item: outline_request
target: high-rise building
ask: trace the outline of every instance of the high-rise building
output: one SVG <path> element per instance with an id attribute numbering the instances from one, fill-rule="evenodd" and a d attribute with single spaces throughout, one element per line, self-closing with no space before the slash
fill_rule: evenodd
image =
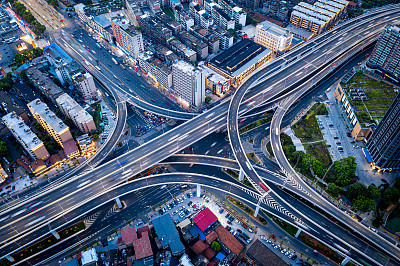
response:
<path id="1" fill-rule="evenodd" d="M 73 139 L 68 126 L 65 125 L 60 118 L 57 117 L 48 107 L 48 106 L 39 99 L 37 99 L 27 104 L 27 105 L 33 116 L 42 127 L 47 131 L 49 135 L 51 135 L 62 148 L 64 148 L 64 143 L 72 139 Z"/>
<path id="2" fill-rule="evenodd" d="M 49 153 L 43 143 L 36 135 L 23 121 L 15 112 L 11 112 L 4 116 L 2 119 L 8 128 L 15 138 L 34 160 L 39 159 L 45 160 L 50 157 Z"/>
<path id="3" fill-rule="evenodd" d="M 398 82 L 400 78 L 400 27 L 395 25 L 387 25 L 384 30 L 382 34 L 378 40 L 372 53 L 368 61 L 367 65 L 373 68 L 377 68 L 378 70 L 388 74 Z"/>
<path id="4" fill-rule="evenodd" d="M 79 72 L 73 75 L 72 74 L 72 79 L 74 82 L 76 86 L 80 91 L 82 94 L 85 101 L 90 100 L 96 97 L 97 96 L 97 92 L 96 85 L 95 87 L 93 76 L 89 73 L 85 73 Z"/>
<path id="5" fill-rule="evenodd" d="M 144 47 L 142 35 L 139 31 L 137 31 L 135 26 L 128 26 L 125 31 L 121 26 L 122 24 L 127 22 L 122 22 L 119 20 L 115 19 L 111 21 L 111 25 L 113 30 L 114 35 L 118 44 L 132 56 L 136 59 L 138 58 L 140 54 L 144 52 Z"/>
<path id="6" fill-rule="evenodd" d="M 371 156 L 373 162 L 372 163 L 373 167 L 379 169 L 400 169 L 400 93 L 392 103 L 382 120 L 369 139 L 366 146 L 368 151 Z"/>
<path id="7" fill-rule="evenodd" d="M 195 67 L 190 64 L 183 61 L 179 61 L 172 65 L 173 75 L 172 77 L 173 81 L 173 92 L 175 93 L 184 100 L 183 106 L 185 102 L 190 105 L 194 107 L 198 107 L 204 102 L 205 98 L 205 78 L 203 75 L 202 70 Z"/>
<path id="8" fill-rule="evenodd" d="M 283 52 L 287 50 L 291 46 L 293 35 L 287 31 L 283 28 L 276 25 L 267 21 L 265 21 L 257 25 L 256 29 L 255 38 L 255 42 L 262 45 L 267 48 L 275 52 Z"/>

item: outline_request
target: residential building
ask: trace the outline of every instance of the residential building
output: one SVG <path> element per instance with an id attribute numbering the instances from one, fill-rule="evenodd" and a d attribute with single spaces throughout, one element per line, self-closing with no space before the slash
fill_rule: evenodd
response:
<path id="1" fill-rule="evenodd" d="M 154 55 L 169 66 L 178 61 L 179 59 L 179 58 L 176 54 L 166 47 L 160 44 L 156 44 L 155 46 L 154 44 L 154 52 L 153 50 Z"/>
<path id="2" fill-rule="evenodd" d="M 32 67 L 28 68 L 26 73 L 28 78 L 35 87 L 39 90 L 50 100 L 55 104 L 55 100 L 56 100 L 58 96 L 64 93 L 49 77 L 42 72 L 40 71 L 34 66 L 35 67 Z"/>
<path id="3" fill-rule="evenodd" d="M 128 246 L 133 246 L 135 254 L 135 264 L 147 266 L 145 265 L 154 265 L 153 258 L 153 252 L 151 246 L 150 239 L 149 234 L 150 236 L 150 231 L 148 226 L 144 226 L 140 228 L 136 231 L 136 227 L 132 226 L 121 231 L 121 240 Z"/>
<path id="4" fill-rule="evenodd" d="M 94 82 L 93 76 L 89 73 L 83 71 L 79 71 L 78 73 L 72 75 L 72 79 L 77 88 L 80 90 L 85 101 L 92 100 L 92 99 L 97 97 L 97 90 L 95 85 Z"/>
<path id="5" fill-rule="evenodd" d="M 400 80 L 400 27 L 396 25 L 391 24 L 387 25 L 379 38 L 369 59 L 368 58 L 367 66 L 374 68 L 378 71 L 384 74 L 388 74 L 394 81 L 399 82 Z"/>
<path id="6" fill-rule="evenodd" d="M 85 133 L 90 133 L 96 130 L 96 126 L 92 116 L 78 104 L 75 100 L 71 98 L 68 94 L 64 93 L 57 98 L 56 102 L 63 114 L 71 119 L 77 127 L 81 131 Z"/>
<path id="7" fill-rule="evenodd" d="M 43 50 L 46 57 L 50 63 L 54 66 L 57 77 L 63 85 L 67 84 L 71 79 L 67 69 L 67 67 L 73 60 L 56 44 L 54 43 L 45 47 Z"/>
<path id="8" fill-rule="evenodd" d="M 76 139 L 78 145 L 82 153 L 91 153 L 96 151 L 96 147 L 94 142 L 93 142 L 91 138 L 88 134 L 83 134 L 85 135 L 78 136 Z"/>
<path id="9" fill-rule="evenodd" d="M 117 43 L 134 58 L 137 59 L 144 51 L 143 39 L 141 32 L 137 31 L 135 26 L 131 25 L 124 30 L 121 26 L 127 24 L 122 24 L 121 19 L 113 19 L 111 22 L 112 29 Z"/>
<path id="10" fill-rule="evenodd" d="M 199 60 L 207 58 L 208 54 L 208 45 L 204 42 L 198 38 L 191 34 L 183 31 L 184 32 L 180 32 L 179 37 L 180 40 L 186 45 L 196 52 L 197 56 Z"/>
<path id="11" fill-rule="evenodd" d="M 202 70 L 203 75 L 205 78 L 205 89 L 210 91 L 215 94 L 222 96 L 229 90 L 230 86 L 230 79 L 220 74 L 206 66 L 205 66 L 203 62 L 199 64 L 199 68 L 203 69 Z"/>
<path id="12" fill-rule="evenodd" d="M 163 12 L 161 12 L 157 14 L 157 19 L 159 19 L 163 24 L 164 22 L 165 26 L 171 30 L 174 36 L 177 36 L 182 30 L 182 25 L 178 22 L 174 20 Z"/>
<path id="13" fill-rule="evenodd" d="M 213 27 L 211 31 L 217 35 L 219 39 L 220 49 L 225 50 L 233 46 L 234 37 L 233 36 L 230 32 L 219 27 Z"/>
<path id="14" fill-rule="evenodd" d="M 8 174 L 7 173 L 3 168 L 0 162 L 0 184 L 4 182 L 8 177 Z"/>
<path id="15" fill-rule="evenodd" d="M 53 138 L 60 146 L 64 148 L 64 143 L 74 138 L 73 137 L 70 132 L 69 127 L 64 124 L 61 119 L 56 116 L 48 107 L 48 106 L 39 99 L 37 99 L 27 104 L 33 116 L 37 121 Z"/>
<path id="16" fill-rule="evenodd" d="M 274 52 L 283 53 L 291 46 L 292 42 L 293 35 L 289 32 L 283 28 L 276 25 L 268 21 L 263 22 L 258 24 L 256 28 L 256 32 L 254 41 L 259 44 L 260 44 Z"/>
<path id="17" fill-rule="evenodd" d="M 35 91 L 25 83 L 17 82 L 15 82 L 12 87 L 10 91 L 12 94 L 16 95 L 17 98 L 23 102 L 26 103 L 30 102 L 38 97 L 35 92 Z"/>
<path id="18" fill-rule="evenodd" d="M 263 9 L 262 13 L 263 13 L 274 19 L 278 20 L 280 22 L 285 22 L 288 17 L 289 13 L 289 11 L 293 6 L 284 1 L 276 0 L 267 0 L 267 1 L 263 3 Z"/>
<path id="19" fill-rule="evenodd" d="M 164 249 L 169 248 L 173 256 L 177 256 L 183 254 L 185 250 L 185 247 L 180 240 L 180 237 L 170 214 L 166 214 L 153 219 L 151 222 L 161 244 Z"/>
<path id="20" fill-rule="evenodd" d="M 154 42 L 159 44 L 166 45 L 169 38 L 172 37 L 172 31 L 169 29 L 162 23 L 153 18 L 149 17 L 142 21 L 142 27 L 143 31 L 142 32 L 145 37 Z"/>
<path id="21" fill-rule="evenodd" d="M 235 27 L 235 20 L 230 17 L 218 4 L 213 2 L 209 3 L 210 2 L 206 2 L 207 4 L 205 5 L 206 9 L 211 15 L 214 21 L 214 24 L 220 27 L 225 30 L 230 29 L 234 29 Z"/>
<path id="22" fill-rule="evenodd" d="M 195 62 L 197 61 L 197 55 L 195 51 L 191 49 L 181 42 L 180 41 L 173 38 L 172 37 L 169 41 L 168 39 L 168 44 L 172 51 L 178 55 L 178 56 L 186 61 L 190 61 Z"/>
<path id="23" fill-rule="evenodd" d="M 198 38 L 208 45 L 208 51 L 210 54 L 219 52 L 220 42 L 218 35 L 215 33 L 213 33 L 209 30 L 207 30 L 196 25 L 197 26 L 193 26 L 190 30 L 191 33 Z M 232 45 L 233 43 L 233 37 L 232 39 Z"/>
<path id="24" fill-rule="evenodd" d="M 173 7 L 174 17 L 175 15 L 175 20 L 179 22 L 182 26 L 182 29 L 186 31 L 189 31 L 190 27 L 194 26 L 194 19 L 190 16 L 188 12 L 186 12 L 182 5 L 175 5 L 177 6 Z"/>
<path id="25" fill-rule="evenodd" d="M 19 117 L 21 117 L 24 122 L 24 123 L 29 122 L 29 118 L 24 108 L 20 107 L 17 102 L 13 99 L 4 91 L 0 91 L 0 102 L 1 102 L 0 106 L 0 110 L 1 110 L 6 114 L 11 112 L 15 112 Z"/>
<path id="26" fill-rule="evenodd" d="M 182 98 L 184 102 L 183 104 L 185 107 L 189 107 L 189 105 L 193 107 L 198 107 L 204 102 L 205 98 L 205 79 L 201 69 L 197 68 L 186 62 L 182 61 L 178 61 L 178 62 L 172 65 L 173 77 L 173 87 L 172 91 Z"/>
<path id="27" fill-rule="evenodd" d="M 69 140 L 63 143 L 63 147 L 65 154 L 69 159 L 78 157 L 80 154 L 79 150 L 74 140 L 72 139 Z"/>
<path id="28" fill-rule="evenodd" d="M 49 153 L 41 140 L 31 130 L 15 112 L 11 112 L 1 118 L 15 138 L 32 158 L 36 160 L 36 159 L 40 159 L 44 160 L 50 157 Z"/>
<path id="29" fill-rule="evenodd" d="M 212 17 L 206 10 L 202 9 L 201 5 L 198 2 L 192 1 L 189 6 L 189 10 L 191 14 L 195 19 L 196 24 L 200 26 L 205 29 L 207 29 L 212 25 L 214 24 Z"/>
<path id="30" fill-rule="evenodd" d="M 172 87 L 172 68 L 166 63 L 168 62 L 162 62 L 159 60 L 147 55 L 143 55 L 139 57 L 139 64 L 140 68 L 146 72 L 148 76 L 152 78 L 156 83 L 156 85 L 159 85 L 168 90 Z"/>
<path id="31" fill-rule="evenodd" d="M 250 262 L 251 260 L 251 265 L 267 266 L 271 266 L 271 262 L 273 262 L 273 266 L 284 266 L 288 264 L 280 257 L 275 253 L 265 244 L 261 241 L 258 239 L 256 239 L 247 250 L 246 253 L 246 257 Z"/>
<path id="32" fill-rule="evenodd" d="M 366 146 L 368 152 L 372 160 L 371 164 L 374 169 L 383 170 L 400 170 L 400 95 L 399 93 L 392 103 L 385 115 L 369 139 Z"/>
<path id="33" fill-rule="evenodd" d="M 219 0 L 217 1 L 220 6 L 230 17 L 234 19 L 236 24 L 238 24 L 242 25 L 242 27 L 246 26 L 246 17 L 247 15 L 243 8 L 238 7 L 233 1 L 229 0 Z"/>
<path id="34" fill-rule="evenodd" d="M 248 39 L 243 39 L 230 48 L 226 50 L 209 61 L 208 66 L 220 74 L 230 79 L 232 86 L 239 86 L 243 80 L 245 78 L 251 73 L 272 58 L 272 51 L 259 44 L 256 43 Z"/>

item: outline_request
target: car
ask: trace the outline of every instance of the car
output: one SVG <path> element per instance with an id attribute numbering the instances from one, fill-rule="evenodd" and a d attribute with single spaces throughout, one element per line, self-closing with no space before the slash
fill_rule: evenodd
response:
<path id="1" fill-rule="evenodd" d="M 274 246 L 275 249 L 279 249 L 280 247 L 280 245 L 278 245 Z"/>
<path id="2" fill-rule="evenodd" d="M 287 251 L 287 249 L 282 249 L 281 252 L 283 254 L 285 254 Z"/>
<path id="3" fill-rule="evenodd" d="M 335 138 L 334 136 L 334 139 L 338 139 L 340 138 L 336 136 Z"/>
<path id="4" fill-rule="evenodd" d="M 334 127 L 334 125 L 333 124 L 329 124 L 329 127 Z"/>
<path id="5" fill-rule="evenodd" d="M 242 230 L 241 229 L 237 229 L 238 232 L 241 233 L 242 233 Z"/>
<path id="6" fill-rule="evenodd" d="M 230 215 L 228 212 L 225 216 L 225 218 L 228 218 Z"/>
<path id="7" fill-rule="evenodd" d="M 172 212 L 172 215 L 176 215 L 174 214 L 178 213 L 178 210 L 176 210 Z"/>
<path id="8" fill-rule="evenodd" d="M 251 238 L 245 241 L 248 243 L 248 244 L 253 240 Z"/>
<path id="9" fill-rule="evenodd" d="M 151 99 L 152 102 L 157 102 L 153 99 Z"/>
<path id="10" fill-rule="evenodd" d="M 291 252 L 290 251 L 286 251 L 285 254 L 287 256 L 291 254 Z"/>
<path id="11" fill-rule="evenodd" d="M 337 145 L 340 145 L 342 143 L 340 142 L 336 142 Z"/>
<path id="12" fill-rule="evenodd" d="M 250 228 L 248 228 L 248 231 L 251 233 L 255 232 Z"/>
<path id="13" fill-rule="evenodd" d="M 369 227 L 373 232 L 377 232 L 375 228 L 373 227 Z"/>
<path id="14" fill-rule="evenodd" d="M 82 43 L 83 43 L 83 40 L 78 40 Z"/>
<path id="15" fill-rule="evenodd" d="M 297 257 L 297 255 L 293 255 L 291 258 L 293 260 L 295 260 Z"/>
<path id="16" fill-rule="evenodd" d="M 143 221 L 138 221 L 136 224 L 136 226 L 142 225 L 143 223 Z"/>
<path id="17" fill-rule="evenodd" d="M 326 129 L 324 127 L 320 127 L 321 131 L 322 130 Z"/>

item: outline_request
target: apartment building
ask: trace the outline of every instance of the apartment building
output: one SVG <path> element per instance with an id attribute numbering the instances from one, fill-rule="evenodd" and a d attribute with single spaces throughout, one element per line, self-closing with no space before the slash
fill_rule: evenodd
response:
<path id="1" fill-rule="evenodd" d="M 162 23 L 158 21 L 154 18 L 148 17 L 142 21 L 142 27 L 143 31 L 142 32 L 145 37 L 154 42 L 159 44 L 166 45 L 169 38 L 172 37 L 172 31 L 169 29 Z"/>
<path id="2" fill-rule="evenodd" d="M 35 87 L 39 90 L 50 100 L 55 104 L 55 99 L 64 92 L 45 74 L 39 70 L 34 66 L 29 68 L 28 68 L 26 72 L 28 78 Z"/>
<path id="3" fill-rule="evenodd" d="M 186 61 L 190 61 L 195 62 L 197 61 L 197 56 L 196 52 L 188 47 L 184 44 L 178 40 L 171 38 L 168 42 L 168 44 L 172 51 L 178 55 L 178 56 Z"/>
<path id="4" fill-rule="evenodd" d="M 214 24 L 214 21 L 212 17 L 206 10 L 202 9 L 201 5 L 197 2 L 194 1 L 190 3 L 189 8 L 190 13 L 195 19 L 195 23 L 205 29 L 207 29 L 212 25 Z"/>
<path id="5" fill-rule="evenodd" d="M 206 0 L 206 6 L 205 4 L 206 9 L 211 15 L 214 21 L 214 24 L 220 27 L 225 30 L 230 29 L 234 29 L 235 27 L 235 20 L 230 17 L 217 3 L 211 2 L 207 2 Z"/>
<path id="6" fill-rule="evenodd" d="M 75 100 L 71 98 L 68 94 L 64 93 L 56 99 L 57 104 L 64 115 L 70 118 L 79 129 L 81 131 L 85 133 L 90 133 L 96 129 L 96 127 L 92 116 L 78 104 Z"/>
<path id="7" fill-rule="evenodd" d="M 292 34 L 283 28 L 276 25 L 268 21 L 263 22 L 258 24 L 256 28 L 255 38 L 254 41 L 259 44 L 260 44 L 274 52 L 282 53 L 289 49 L 292 43 L 293 34 Z"/>
<path id="8" fill-rule="evenodd" d="M 207 58 L 208 54 L 208 45 L 204 42 L 198 38 L 191 34 L 187 32 L 181 32 L 179 35 L 179 39 L 186 45 L 190 48 L 195 51 L 199 60 Z"/>
<path id="9" fill-rule="evenodd" d="M 188 12 L 186 12 L 182 5 L 177 5 L 173 7 L 174 17 L 175 15 L 175 20 L 179 22 L 182 26 L 182 29 L 186 31 L 189 31 L 189 28 L 193 26 L 194 24 L 194 19 L 190 16 Z"/>
<path id="10" fill-rule="evenodd" d="M 390 77 L 397 82 L 400 80 L 400 27 L 396 25 L 390 24 L 392 25 L 387 25 L 379 38 L 369 59 L 368 60 L 367 65 L 372 68 L 376 69 L 380 72 L 386 74 Z"/>
<path id="11" fill-rule="evenodd" d="M 204 62 L 201 62 L 198 67 L 202 70 L 202 74 L 205 79 L 205 89 L 210 91 L 217 95 L 222 96 L 230 89 L 230 79 L 218 73 L 205 65 Z"/>
<path id="12" fill-rule="evenodd" d="M 220 49 L 224 50 L 228 49 L 233 46 L 234 37 L 233 36 L 230 32 L 219 27 L 213 27 L 211 31 L 217 35 L 219 39 Z"/>
<path id="13" fill-rule="evenodd" d="M 205 79 L 201 69 L 197 68 L 190 64 L 183 61 L 179 61 L 172 65 L 173 76 L 173 87 L 172 91 L 182 98 L 184 103 L 183 106 L 187 107 L 191 106 L 195 108 L 199 107 L 204 101 L 205 97 Z"/>
<path id="14" fill-rule="evenodd" d="M 166 62 L 162 62 L 159 60 L 154 58 L 154 57 L 146 55 L 141 55 L 139 58 L 139 64 L 140 68 L 146 72 L 148 76 L 152 78 L 156 83 L 156 85 L 159 85 L 168 90 L 172 87 L 172 69 Z"/>
<path id="15" fill-rule="evenodd" d="M 116 41 L 126 52 L 136 59 L 144 52 L 144 47 L 143 40 L 141 32 L 137 31 L 135 26 L 130 25 L 123 30 L 122 25 L 126 25 L 127 21 L 122 21 L 120 18 L 111 20 L 111 24 Z"/>
<path id="16" fill-rule="evenodd" d="M 64 143 L 74 138 L 73 137 L 70 132 L 69 127 L 64 124 L 61 119 L 56 116 L 48 107 L 48 106 L 39 99 L 37 99 L 27 104 L 27 105 L 33 116 L 37 121 L 53 138 L 63 149 L 64 147 Z"/>
<path id="17" fill-rule="evenodd" d="M 50 157 L 49 153 L 41 140 L 31 130 L 15 112 L 11 112 L 1 118 L 15 138 L 25 150 L 34 160 L 39 159 L 45 160 Z"/>
<path id="18" fill-rule="evenodd" d="M 82 72 L 78 72 L 78 73 L 72 75 L 72 79 L 77 88 L 80 90 L 85 101 L 87 101 L 97 97 L 97 90 L 95 85 L 94 82 L 93 76 L 89 73 Z"/>
<path id="19" fill-rule="evenodd" d="M 198 38 L 208 45 L 208 51 L 210 54 L 219 52 L 220 46 L 220 42 L 219 38 L 217 34 L 205 29 L 198 26 L 195 26 L 190 29 L 190 33 L 191 33 Z"/>
<path id="20" fill-rule="evenodd" d="M 234 19 L 236 24 L 239 24 L 243 26 L 243 27 L 246 26 L 246 18 L 247 14 L 243 9 L 243 8 L 238 7 L 233 1 L 227 0 L 218 0 L 218 3 L 223 10 L 232 18 Z"/>
<path id="21" fill-rule="evenodd" d="M 177 36 L 182 30 L 182 25 L 178 22 L 174 20 L 164 13 L 162 12 L 161 12 L 157 14 L 157 19 L 161 21 L 167 28 L 171 30 L 174 36 Z"/>

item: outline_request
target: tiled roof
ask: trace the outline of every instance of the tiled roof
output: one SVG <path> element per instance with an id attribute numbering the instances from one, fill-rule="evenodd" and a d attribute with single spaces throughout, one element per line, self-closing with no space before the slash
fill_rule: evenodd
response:
<path id="1" fill-rule="evenodd" d="M 215 253 L 214 249 L 213 251 L 209 246 L 203 253 L 204 256 L 209 260 L 211 260 L 212 257 L 214 257 Z"/>
<path id="2" fill-rule="evenodd" d="M 137 236 L 136 229 L 135 227 L 131 227 L 126 229 L 125 229 L 121 231 L 121 235 L 122 239 L 125 243 L 125 244 L 129 244 L 132 243 L 137 240 Z"/>
<path id="3" fill-rule="evenodd" d="M 196 254 L 197 255 L 201 253 L 205 250 L 206 250 L 207 246 L 200 240 L 198 240 L 192 247 L 192 249 Z"/>
<path id="4" fill-rule="evenodd" d="M 70 154 L 74 154 L 74 153 L 78 152 L 78 149 L 74 140 L 72 139 L 70 140 L 69 140 L 64 143 L 63 144 L 65 153 L 68 157 Z"/>
<path id="5" fill-rule="evenodd" d="M 139 260 L 143 258 L 146 258 L 153 255 L 153 251 L 152 250 L 148 232 L 142 232 L 142 237 L 138 239 L 133 243 L 136 259 L 137 260 Z"/>
<path id="6" fill-rule="evenodd" d="M 236 255 L 238 255 L 243 249 L 243 245 L 226 229 L 221 225 L 217 226 L 219 227 L 216 227 L 215 231 L 218 235 L 218 237 L 221 241 L 229 250 Z"/>
<path id="7" fill-rule="evenodd" d="M 216 232 L 215 231 L 211 231 L 206 237 L 206 240 L 208 243 L 212 243 L 218 236 Z"/>
<path id="8" fill-rule="evenodd" d="M 199 213 L 192 219 L 194 223 L 198 226 L 201 231 L 203 231 L 206 229 L 213 223 L 218 219 L 215 215 L 209 208 L 206 208 Z"/>

